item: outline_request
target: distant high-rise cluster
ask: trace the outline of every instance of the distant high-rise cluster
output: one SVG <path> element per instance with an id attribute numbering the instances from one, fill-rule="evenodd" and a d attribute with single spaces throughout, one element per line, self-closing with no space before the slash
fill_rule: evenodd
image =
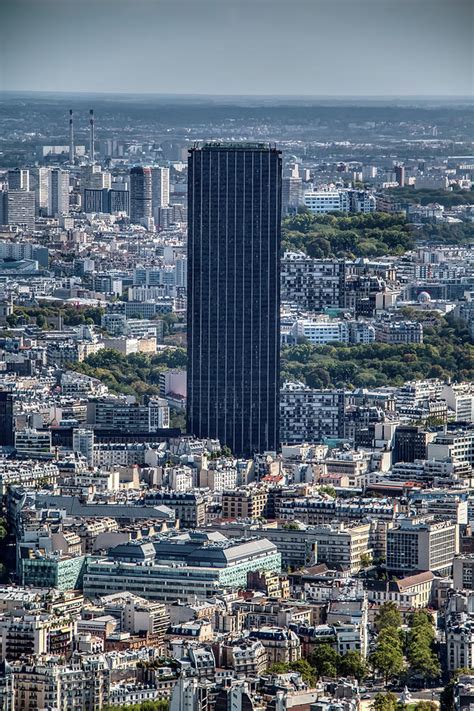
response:
<path id="1" fill-rule="evenodd" d="M 130 170 L 130 221 L 136 224 L 151 225 L 153 220 L 155 227 L 162 224 L 162 211 L 167 209 L 169 204 L 169 168 L 160 166 L 147 167 L 137 166 Z"/>

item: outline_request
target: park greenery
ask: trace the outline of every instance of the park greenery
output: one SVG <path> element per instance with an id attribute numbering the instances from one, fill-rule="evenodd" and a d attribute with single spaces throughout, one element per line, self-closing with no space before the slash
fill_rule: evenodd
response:
<path id="1" fill-rule="evenodd" d="M 93 306 L 77 306 L 70 304 L 62 304 L 60 305 L 50 303 L 40 306 L 21 306 L 15 305 L 14 313 L 8 316 L 6 320 L 9 326 L 13 327 L 27 323 L 35 324 L 41 328 L 46 328 L 51 324 L 53 319 L 57 319 L 61 315 L 64 325 L 68 326 L 87 325 L 100 325 L 102 316 L 105 312 L 104 308 Z"/>
<path id="2" fill-rule="evenodd" d="M 439 244 L 462 244 L 474 241 L 474 224 L 467 222 L 414 225 L 408 222 L 403 213 L 360 213 L 349 215 L 340 213 L 322 214 L 313 214 L 301 207 L 297 214 L 286 217 L 282 222 L 282 251 L 301 251 L 314 258 L 339 258 L 376 257 L 389 254 L 401 255 L 415 247 L 417 242 L 428 241 Z M 465 200 L 464 192 L 457 199 Z M 452 195 L 446 190 L 446 197 Z M 447 197 L 444 204 L 449 206 Z M 400 201 L 405 196 L 400 195 Z"/>
<path id="3" fill-rule="evenodd" d="M 305 659 L 300 659 L 289 663 L 277 662 L 271 665 L 270 666 L 267 671 L 273 674 L 286 674 L 290 672 L 295 672 L 300 674 L 304 682 L 309 686 L 314 686 L 316 679 L 315 671 L 311 664 Z"/>
<path id="4" fill-rule="evenodd" d="M 135 396 L 139 400 L 144 396 L 150 397 L 159 395 L 159 388 L 160 374 L 168 369 L 186 367 L 186 351 L 181 348 L 167 348 L 154 355 L 149 355 L 141 353 L 130 354 L 126 356 L 113 349 L 104 349 L 88 356 L 84 361 L 69 364 L 73 370 L 98 379 L 106 385 L 112 392 Z"/>
<path id="5" fill-rule="evenodd" d="M 469 335 L 465 325 L 449 316 L 439 318 L 436 325 L 424 328 L 424 343 L 395 345 L 379 343 L 349 346 L 337 343 L 320 346 L 304 343 L 284 348 L 282 352 L 281 363 L 282 381 L 300 381 L 312 388 L 349 387 L 377 387 L 390 385 L 401 386 L 408 380 L 431 378 L 451 379 L 455 381 L 469 381 L 474 379 L 474 347 L 469 342 Z"/>
<path id="6" fill-rule="evenodd" d="M 283 349 L 281 366 L 282 380 L 300 381 L 312 388 L 402 386 L 406 381 L 431 377 L 461 381 L 474 380 L 474 347 L 469 342 L 467 330 L 464 324 L 449 317 L 439 317 L 435 326 L 425 327 L 425 343 L 392 345 L 379 343 L 353 346 L 334 344 L 319 346 L 303 343 Z M 70 364 L 72 369 L 98 379 L 108 386 L 112 392 L 133 395 L 140 399 L 144 396 L 158 396 L 160 374 L 168 368 L 186 368 L 186 352 L 183 347 L 165 349 L 152 356 L 138 353 L 125 356 L 112 349 L 105 349 L 87 357 L 84 361 Z"/>
<path id="7" fill-rule="evenodd" d="M 449 190 L 438 188 L 417 188 L 413 186 L 403 186 L 405 187 L 394 188 L 390 189 L 389 196 L 401 202 L 406 202 L 423 205 L 423 206 L 434 203 L 440 204 L 447 208 L 460 205 L 469 205 L 474 203 L 474 190 L 467 190 L 454 186 Z"/>
<path id="8" fill-rule="evenodd" d="M 339 213 L 329 214 L 313 214 L 303 209 L 298 214 L 286 217 L 282 223 L 282 247 L 284 251 L 302 251 L 314 258 L 338 257 L 351 259 L 357 257 L 380 256 L 386 254 L 402 254 L 414 246 L 414 236 L 411 228 L 402 214 L 377 213 L 345 215 Z"/>
<path id="9" fill-rule="evenodd" d="M 386 693 L 380 693 L 375 696 L 372 705 L 372 711 L 398 711 L 399 705 L 397 701 L 397 697 L 391 692 Z"/>

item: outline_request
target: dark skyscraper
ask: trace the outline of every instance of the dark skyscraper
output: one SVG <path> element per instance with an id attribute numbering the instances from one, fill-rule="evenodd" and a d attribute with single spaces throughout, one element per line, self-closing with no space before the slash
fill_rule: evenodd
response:
<path id="1" fill-rule="evenodd" d="M 14 446 L 13 408 L 13 397 L 12 393 L 5 391 L 0 391 L 0 446 Z"/>
<path id="2" fill-rule="evenodd" d="M 247 456 L 256 451 L 277 450 L 279 442 L 279 367 L 281 160 L 279 151 L 264 144 L 211 144 L 191 149 L 188 162 L 188 312 L 187 431 L 198 437 L 217 438 L 237 455 Z"/>
<path id="3" fill-rule="evenodd" d="M 152 175 L 151 168 L 147 167 L 133 167 L 130 172 L 130 222 L 137 224 L 145 224 L 152 216 Z"/>

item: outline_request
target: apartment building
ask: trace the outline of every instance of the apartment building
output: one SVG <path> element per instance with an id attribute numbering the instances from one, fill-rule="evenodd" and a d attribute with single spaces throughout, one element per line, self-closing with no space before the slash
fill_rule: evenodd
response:
<path id="1" fill-rule="evenodd" d="M 285 252 L 281 264 L 281 297 L 282 301 L 286 300 L 305 310 L 318 312 L 328 308 L 342 308 L 344 303 L 345 275 L 345 264 L 343 260 L 333 259 L 314 259 L 302 253 L 296 252 Z"/>
<path id="2" fill-rule="evenodd" d="M 452 568 L 454 557 L 458 551 L 458 525 L 449 520 L 437 519 L 433 516 L 421 517 L 399 518 L 395 523 L 393 528 L 387 531 L 387 569 L 393 572 L 408 573 L 408 574 L 420 571 L 429 571 L 443 573 L 448 573 Z"/>
<path id="3" fill-rule="evenodd" d="M 283 385 L 280 395 L 280 438 L 283 443 L 293 444 L 303 442 L 313 443 L 320 442 L 327 438 L 344 438 L 344 430 L 345 394 L 343 390 L 316 390 L 308 387 L 301 383 L 292 383 L 288 382 Z"/>

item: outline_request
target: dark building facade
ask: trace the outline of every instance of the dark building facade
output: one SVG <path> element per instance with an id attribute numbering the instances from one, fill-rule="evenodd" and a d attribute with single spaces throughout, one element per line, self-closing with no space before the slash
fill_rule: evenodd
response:
<path id="1" fill-rule="evenodd" d="M 394 449 L 392 459 L 392 463 L 403 462 L 413 462 L 417 459 L 427 459 L 427 447 L 429 440 L 428 434 L 422 427 L 416 426 L 408 426 L 400 426 L 396 428 L 394 440 Z"/>
<path id="2" fill-rule="evenodd" d="M 151 168 L 138 166 L 131 169 L 130 174 L 130 221 L 136 224 L 140 224 L 152 217 L 152 175 Z"/>
<path id="3" fill-rule="evenodd" d="M 115 213 L 120 212 L 129 213 L 129 190 L 101 189 L 86 189 L 84 191 L 84 212 L 89 213 Z"/>
<path id="4" fill-rule="evenodd" d="M 13 409 L 13 397 L 12 393 L 5 391 L 0 391 L 0 446 L 14 446 L 14 432 Z"/>
<path id="5" fill-rule="evenodd" d="M 202 438 L 217 438 L 238 456 L 249 456 L 254 452 L 275 451 L 279 444 L 279 380 L 281 169 L 280 151 L 264 144 L 211 144 L 190 149 L 188 164 L 188 306 L 187 428 L 189 433 Z"/>

